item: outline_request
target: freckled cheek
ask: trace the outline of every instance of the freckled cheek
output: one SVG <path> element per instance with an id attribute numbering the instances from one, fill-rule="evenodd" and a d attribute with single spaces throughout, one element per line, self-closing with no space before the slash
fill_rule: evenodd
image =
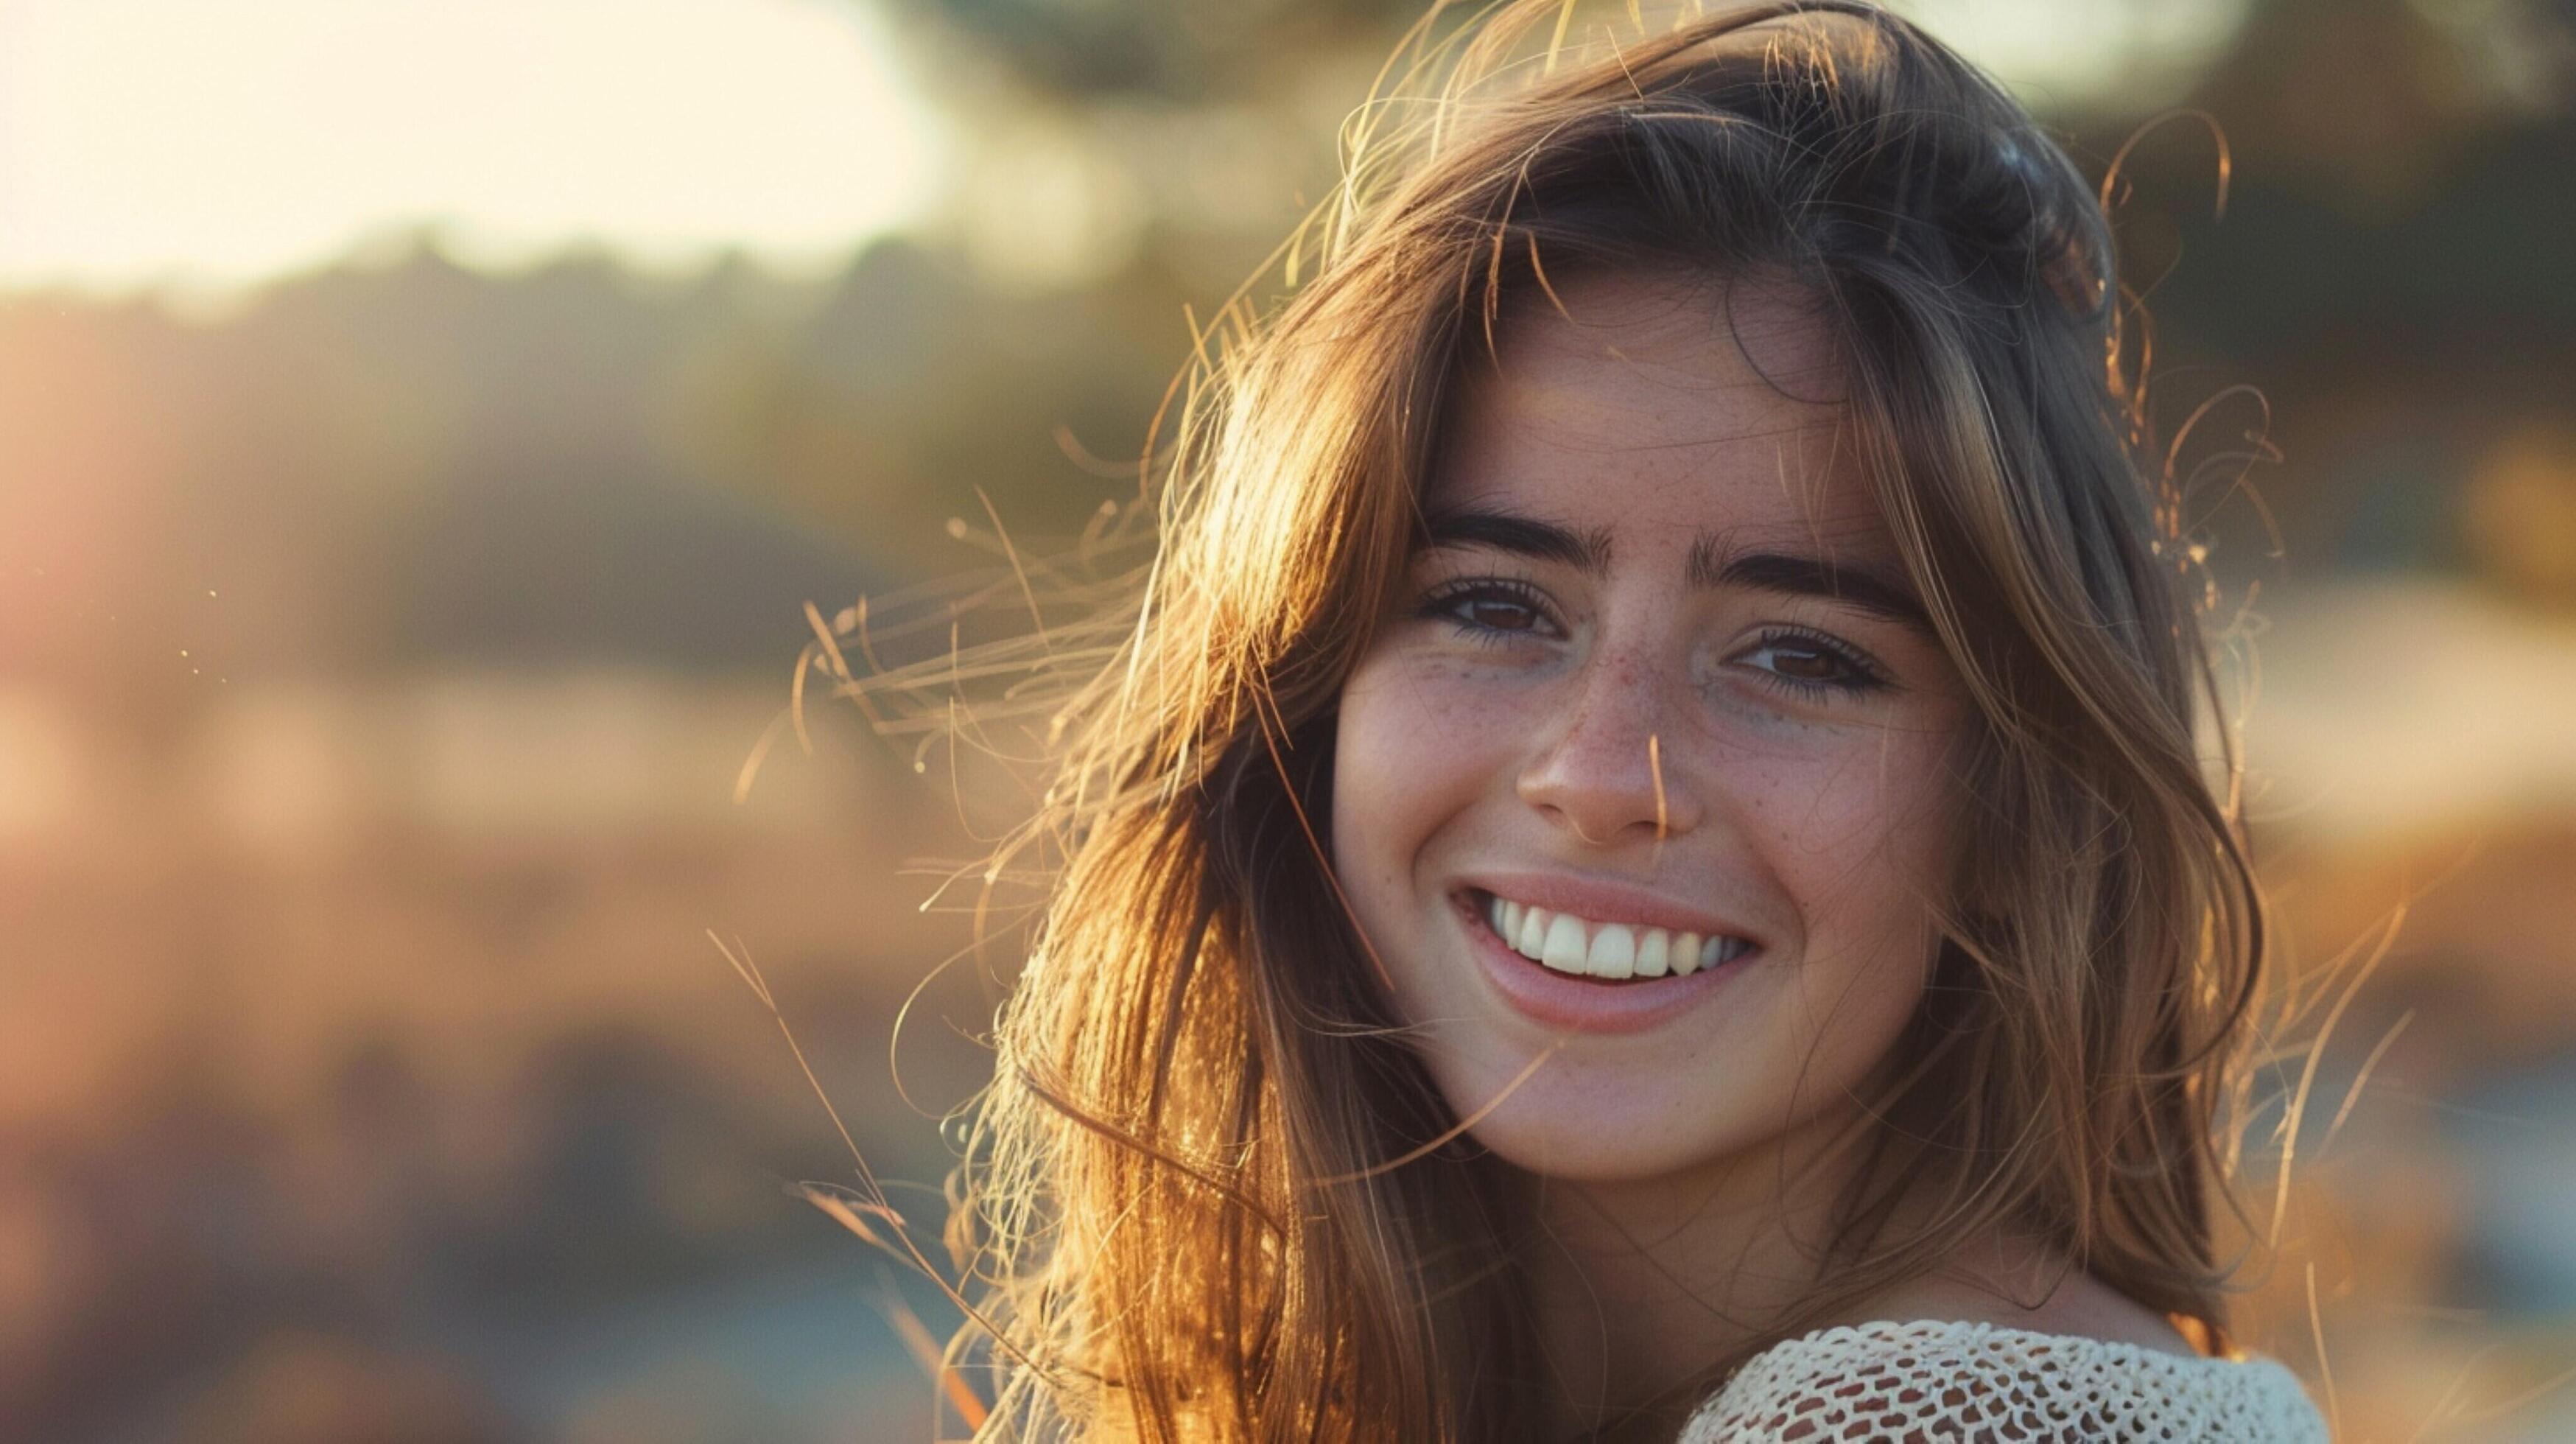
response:
<path id="1" fill-rule="evenodd" d="M 1345 687 L 1337 730 L 1333 827 L 1337 860 L 1345 869 L 1364 867 L 1375 873 L 1399 872 L 1411 866 L 1413 853 L 1455 815 L 1498 786 L 1509 787 L 1515 737 L 1527 737 L 1527 717 L 1511 691 L 1444 667 L 1364 666 Z"/>
<path id="2" fill-rule="evenodd" d="M 1938 883 L 1954 848 L 1949 806 L 1943 784 L 1944 753 L 1923 739 L 1908 738 L 1888 747 L 1870 743 L 1794 759 L 1774 756 L 1764 766 L 1742 768 L 1738 800 L 1752 827 L 1766 840 L 1775 865 L 1812 911 L 1842 916 L 1856 888 L 1867 889 L 1871 901 L 1912 914 L 1920 889 Z"/>

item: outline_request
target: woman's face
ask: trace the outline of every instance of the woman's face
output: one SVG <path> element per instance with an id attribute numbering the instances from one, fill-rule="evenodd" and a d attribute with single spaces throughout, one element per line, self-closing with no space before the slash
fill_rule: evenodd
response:
<path id="1" fill-rule="evenodd" d="M 1920 1000 L 1935 947 L 1934 915 L 1960 846 L 1946 773 L 1964 713 L 1955 672 L 1931 632 L 1838 425 L 1840 378 L 1824 331 L 1789 291 L 1739 283 L 1729 303 L 1715 286 L 1604 275 L 1557 291 L 1572 319 L 1543 304 L 1513 313 L 1495 366 L 1470 358 L 1442 460 L 1423 497 L 1429 540 L 1341 701 L 1331 815 L 1333 855 L 1354 910 L 1447 1101 L 1466 1118 L 1528 1075 L 1472 1132 L 1505 1160 L 1546 1176 L 1604 1181 L 1655 1179 L 1745 1154 L 1848 1098 L 1884 1057 Z"/>

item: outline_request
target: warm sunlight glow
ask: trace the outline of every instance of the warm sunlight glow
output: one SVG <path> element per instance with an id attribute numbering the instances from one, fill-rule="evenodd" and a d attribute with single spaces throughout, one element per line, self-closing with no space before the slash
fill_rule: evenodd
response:
<path id="1" fill-rule="evenodd" d="M 863 0 L 256 0 L 12 0 L 0 5 L 0 287 L 64 281 L 114 289 L 155 280 L 218 289 L 328 260 L 370 237 L 434 221 L 457 254 L 482 264 L 514 265 L 579 242 L 601 242 L 649 265 L 682 266 L 736 245 L 791 266 L 826 266 L 869 235 L 910 219 L 927 202 L 939 148 L 926 111 L 903 90 L 888 43 Z"/>
<path id="2" fill-rule="evenodd" d="M 2144 98 L 2160 106 L 2179 78 L 2196 73 L 2234 34 L 2248 9 L 2246 0 L 2159 0 L 2074 4 L 2059 0 L 1893 0 L 1891 7 L 1923 24 L 1990 71 L 2028 103 L 2044 111 L 2091 104 L 2134 107 Z"/>

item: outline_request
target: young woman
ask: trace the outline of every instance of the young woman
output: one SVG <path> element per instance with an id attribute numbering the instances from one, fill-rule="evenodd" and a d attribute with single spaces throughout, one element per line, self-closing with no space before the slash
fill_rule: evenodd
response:
<path id="1" fill-rule="evenodd" d="M 2229 796 L 2215 795 L 2198 740 L 2211 706 L 2193 553 L 2156 471 L 2102 211 L 2066 157 L 1992 84 L 1915 27 L 1853 0 L 1775 3 L 1658 30 L 1518 0 L 1453 36 L 1446 85 L 1356 115 L 1344 190 L 1282 259 L 1294 295 L 1208 344 L 1167 466 L 1151 572 L 1089 650 L 1060 630 L 1038 645 L 1086 680 L 1052 715 L 1060 765 L 1028 843 L 1059 865 L 1033 953 L 1005 1009 L 952 1239 L 984 1287 L 975 1334 L 1002 1381 L 986 1437 L 1092 1439 L 2309 1440 L 2325 1432 L 2291 1375 L 2224 1342 L 2217 1116 L 2261 952 L 2261 911 Z"/>

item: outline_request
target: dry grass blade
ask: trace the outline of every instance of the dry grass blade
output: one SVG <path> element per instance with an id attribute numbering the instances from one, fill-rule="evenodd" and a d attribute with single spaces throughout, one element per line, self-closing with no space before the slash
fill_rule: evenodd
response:
<path id="1" fill-rule="evenodd" d="M 2277 1249 L 2287 1209 L 2293 1163 L 2297 1152 L 2298 1134 L 2323 1056 L 2340 1021 L 2359 990 L 2390 953 L 2408 911 L 2402 903 L 2390 915 L 2377 945 L 2346 983 L 2320 1025 L 2315 1039 L 2308 1045 L 2299 1083 L 2290 1097 L 2280 1129 L 2281 1156 L 2267 1245 Z"/>
<path id="2" fill-rule="evenodd" d="M 905 1222 L 891 1204 L 835 1104 L 821 1084 L 777 1004 L 772 990 L 741 939 L 730 946 L 710 928 L 705 934 L 767 1010 L 779 1028 L 794 1058 L 848 1153 L 859 1186 L 854 1197 L 808 1183 L 790 1190 L 848 1228 L 855 1236 L 903 1262 L 932 1282 L 969 1322 L 1012 1359 L 1043 1377 L 1052 1373 L 1007 1337 L 990 1319 L 945 1278 L 913 1240 Z"/>
<path id="3" fill-rule="evenodd" d="M 2316 1287 L 2316 1264 L 2311 1260 L 2305 1267 L 2305 1290 L 2308 1315 L 2317 1358 L 2321 1384 L 2326 1395 L 2330 1438 L 2346 1437 L 2341 1427 L 2339 1396 L 2323 1332 Z"/>
<path id="4" fill-rule="evenodd" d="M 884 1283 L 877 1302 L 880 1314 L 886 1318 L 918 1365 L 939 1384 L 945 1398 L 970 1431 L 981 1429 L 988 1412 L 956 1368 L 949 1364 L 933 1336 L 910 1305 L 896 1293 L 890 1280 Z"/>
<path id="5" fill-rule="evenodd" d="M 2416 1017 L 2416 1010 L 2409 1007 L 2384 1034 L 2365 1059 L 2348 1088 L 2344 1099 L 2319 1142 L 2316 1152 L 2320 1156 L 2332 1143 L 2352 1113 L 2368 1081 L 2390 1048 Z"/>
<path id="6" fill-rule="evenodd" d="M 752 989 L 779 1028 L 815 1096 L 822 1105 L 851 1158 L 858 1177 L 869 1201 L 880 1208 L 886 1207 L 885 1197 L 855 1140 L 828 1093 L 821 1084 L 749 952 L 738 938 L 731 948 L 710 927 L 705 934 Z"/>
<path id="7" fill-rule="evenodd" d="M 732 800 L 737 806 L 744 803 L 759 771 L 776 742 L 783 727 L 795 713 L 792 708 L 772 719 L 750 751 L 738 773 L 732 793 Z"/>
<path id="8" fill-rule="evenodd" d="M 2490 1422 L 2528 1406 L 2576 1381 L 2576 1367 L 2570 1367 L 2550 1376 L 2539 1383 L 2501 1401 L 2460 1415 L 2459 1422 L 2470 1424 Z"/>

